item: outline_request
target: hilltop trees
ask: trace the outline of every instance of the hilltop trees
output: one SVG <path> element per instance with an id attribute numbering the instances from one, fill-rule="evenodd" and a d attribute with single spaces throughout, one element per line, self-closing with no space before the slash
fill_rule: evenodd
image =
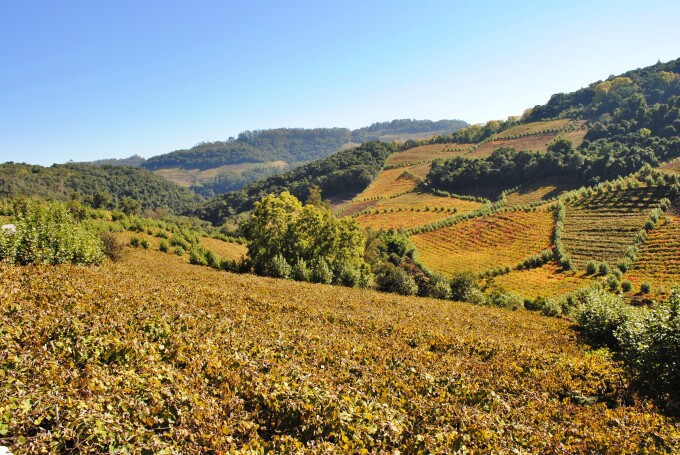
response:
<path id="1" fill-rule="evenodd" d="M 270 194 L 256 203 L 251 218 L 242 225 L 242 230 L 249 241 L 248 256 L 254 271 L 259 274 L 286 278 L 290 276 L 320 282 L 331 282 L 350 286 L 367 285 L 371 279 L 368 266 L 364 261 L 364 236 L 355 220 L 347 218 L 336 220 L 327 207 L 308 204 L 303 206 L 296 197 L 286 191 L 277 196 Z"/>

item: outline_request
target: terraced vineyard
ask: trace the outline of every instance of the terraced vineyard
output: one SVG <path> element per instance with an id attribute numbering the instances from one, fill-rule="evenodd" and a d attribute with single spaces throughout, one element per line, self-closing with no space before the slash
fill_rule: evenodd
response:
<path id="1" fill-rule="evenodd" d="M 627 405 L 617 405 L 628 393 L 619 367 L 603 354 L 584 354 L 568 321 L 530 313 L 296 282 L 230 274 L 187 264 L 178 257 L 150 250 L 130 249 L 124 261 L 98 267 L 0 267 L 0 292 L 5 310 L 0 313 L 0 360 L 3 366 L 0 443 L 16 454 L 61 452 L 198 453 L 270 452 L 281 453 L 497 453 L 659 453 L 680 445 L 680 424 L 657 413 L 647 402 L 627 399 Z"/>
<path id="2" fill-rule="evenodd" d="M 673 160 L 665 163 L 660 166 L 659 169 L 660 170 L 671 174 L 680 175 L 680 158 L 677 158 Z"/>
<path id="3" fill-rule="evenodd" d="M 553 214 L 544 210 L 499 213 L 483 218 L 478 218 L 449 227 L 412 236 L 411 239 L 417 250 L 419 259 L 429 269 L 443 273 L 448 276 L 464 272 L 481 272 L 491 269 L 508 266 L 513 267 L 524 259 L 550 247 L 552 233 L 555 223 Z"/>
<path id="4" fill-rule="evenodd" d="M 386 164 L 391 165 L 406 163 L 413 163 L 425 160 L 430 161 L 439 158 L 445 159 L 466 153 L 473 144 L 430 144 L 412 148 L 403 152 L 393 154 L 387 159 Z"/>
<path id="5" fill-rule="evenodd" d="M 560 129 L 564 128 L 570 124 L 575 123 L 569 119 L 555 119 L 557 120 L 540 121 L 521 124 L 510 128 L 494 135 L 492 138 L 499 138 L 523 134 L 536 134 L 549 129 Z"/>
<path id="6" fill-rule="evenodd" d="M 458 214 L 471 212 L 482 206 L 480 202 L 470 201 L 448 197 L 441 197 L 426 193 L 409 193 L 404 195 L 393 198 L 382 200 L 372 207 L 370 213 L 360 215 L 356 219 L 363 226 L 369 226 L 375 229 L 389 229 L 410 228 L 422 225 Z"/>
<path id="7" fill-rule="evenodd" d="M 585 276 L 583 272 L 563 272 L 558 264 L 552 263 L 548 263 L 541 267 L 525 270 L 514 270 L 508 274 L 498 276 L 493 278 L 493 283 L 500 288 L 506 291 L 520 296 L 524 298 L 534 299 L 539 296 L 546 297 L 555 297 L 586 287 L 592 282 L 592 278 Z"/>
<path id="8" fill-rule="evenodd" d="M 550 179 L 552 180 L 543 181 L 523 186 L 517 191 L 512 193 L 507 196 L 507 202 L 508 206 L 526 205 L 551 199 L 557 196 L 564 191 L 575 189 L 576 185 L 568 180 L 564 180 Z"/>
<path id="9" fill-rule="evenodd" d="M 616 190 L 598 194 L 580 199 L 575 202 L 567 204 L 563 239 L 563 244 L 578 269 L 583 269 L 589 260 L 606 261 L 615 264 L 622 258 L 627 247 L 632 244 L 638 231 L 643 227 L 653 207 L 667 194 L 663 188 L 655 187 L 643 187 L 621 190 Z"/>
<path id="10" fill-rule="evenodd" d="M 674 285 L 680 284 L 680 216 L 674 214 L 668 216 L 659 224 L 658 228 L 650 232 L 646 241 L 640 248 L 637 259 L 632 268 L 625 276 L 630 281 L 638 285 L 644 282 L 652 284 L 657 291 L 661 287 L 669 290 Z M 634 289 L 639 288 L 635 285 Z"/>
<path id="11" fill-rule="evenodd" d="M 528 150 L 542 152 L 546 152 L 548 143 L 561 134 L 558 132 L 551 132 L 531 135 L 523 137 L 511 139 L 500 139 L 482 143 L 475 149 L 471 152 L 465 155 L 465 157 L 472 158 L 482 158 L 490 156 L 492 152 L 502 147 L 511 147 L 517 150 Z"/>
<path id="12" fill-rule="evenodd" d="M 375 198 L 386 198 L 406 193 L 415 189 L 420 182 L 410 171 L 410 168 L 398 168 L 394 169 L 388 169 L 382 170 L 368 188 L 356 197 L 354 201 L 360 201 Z"/>

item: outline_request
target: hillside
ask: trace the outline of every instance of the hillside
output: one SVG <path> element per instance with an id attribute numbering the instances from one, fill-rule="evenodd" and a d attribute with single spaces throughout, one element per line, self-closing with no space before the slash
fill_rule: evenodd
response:
<path id="1" fill-rule="evenodd" d="M 1 313 L 0 357 L 5 369 L 0 394 L 8 398 L 9 420 L 0 416 L 1 441 L 17 454 L 47 451 L 108 451 L 201 453 L 223 451 L 258 451 L 328 453 L 402 452 L 587 453 L 594 450 L 611 453 L 667 452 L 680 444 L 679 423 L 657 413 L 648 403 L 628 394 L 619 366 L 603 353 L 584 353 L 570 322 L 534 314 L 430 299 L 408 298 L 366 291 L 231 274 L 187 264 L 179 257 L 149 250 L 128 248 L 123 261 L 92 268 L 70 266 L 22 268 L 0 265 L 0 288 L 7 311 Z"/>
<path id="2" fill-rule="evenodd" d="M 465 122 L 457 120 L 443 120 L 437 121 L 408 119 L 377 123 L 354 131 L 344 128 L 318 128 L 314 129 L 284 128 L 241 132 L 237 137 L 222 141 L 201 143 L 190 149 L 177 151 L 152 157 L 137 164 L 177 184 L 188 187 L 199 194 L 208 197 L 240 189 L 247 184 L 325 157 L 344 149 L 353 147 L 368 141 L 402 141 L 432 137 L 439 134 L 448 134 L 466 126 Z M 118 164 L 118 160 L 104 160 L 104 164 Z"/>
<path id="3" fill-rule="evenodd" d="M 14 197 L 21 196 L 60 200 L 69 200 L 72 196 L 83 200 L 94 206 L 107 208 L 119 206 L 123 198 L 130 198 L 138 202 L 140 209 L 167 208 L 178 214 L 185 212 L 200 202 L 200 198 L 191 192 L 145 170 L 138 168 L 114 166 L 97 166 L 86 164 L 68 164 L 45 167 L 24 164 L 6 163 L 0 165 L 0 197 Z"/>

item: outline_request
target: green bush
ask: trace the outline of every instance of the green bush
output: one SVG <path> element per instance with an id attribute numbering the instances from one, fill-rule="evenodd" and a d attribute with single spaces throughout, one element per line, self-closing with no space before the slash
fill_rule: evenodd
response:
<path id="1" fill-rule="evenodd" d="M 416 282 L 408 273 L 401 268 L 387 263 L 379 272 L 376 277 L 376 283 L 379 290 L 386 292 L 391 292 L 403 295 L 413 295 L 417 293 L 418 289 Z"/>
<path id="2" fill-rule="evenodd" d="M 591 260 L 587 262 L 586 269 L 586 274 L 588 275 L 592 275 L 596 273 L 598 269 L 597 263 L 595 261 Z"/>
<path id="3" fill-rule="evenodd" d="M 595 346 L 606 346 L 614 350 L 618 348 L 618 341 L 615 335 L 616 330 L 632 316 L 633 308 L 624 303 L 621 298 L 610 294 L 602 290 L 593 290 L 580 298 L 580 304 L 576 314 L 576 319 L 579 325 L 581 331 Z"/>
<path id="4" fill-rule="evenodd" d="M 190 264 L 204 266 L 208 265 L 204 252 L 199 248 L 195 247 L 190 250 L 190 255 L 189 260 Z"/>
<path id="5" fill-rule="evenodd" d="M 181 246 L 177 246 L 173 251 L 173 253 L 180 257 L 184 255 L 185 251 Z"/>
<path id="6" fill-rule="evenodd" d="M 632 282 L 628 280 L 623 280 L 621 283 L 621 288 L 623 292 L 630 292 L 632 289 Z"/>
<path id="7" fill-rule="evenodd" d="M 140 246 L 145 249 L 148 249 L 149 247 L 149 243 L 147 239 L 142 239 L 140 242 Z"/>
<path id="8" fill-rule="evenodd" d="M 477 289 L 475 277 L 470 273 L 465 273 L 454 276 L 450 283 L 450 299 L 457 301 L 469 301 L 470 294 L 472 290 Z"/>
<path id="9" fill-rule="evenodd" d="M 135 247 L 135 248 L 140 246 L 140 240 L 138 237 L 134 236 L 130 239 L 130 246 Z"/>
<path id="10" fill-rule="evenodd" d="M 167 253 L 169 250 L 169 245 L 165 240 L 161 240 L 159 244 L 159 251 Z"/>
<path id="11" fill-rule="evenodd" d="M 326 261 L 322 260 L 317 260 L 312 263 L 310 278 L 312 282 L 316 283 L 329 284 L 333 281 L 333 274 Z"/>
<path id="12" fill-rule="evenodd" d="M 299 259 L 293 266 L 291 276 L 294 280 L 307 282 L 311 280 L 311 273 L 307 264 L 307 262 L 303 259 Z"/>
<path id="13" fill-rule="evenodd" d="M 104 258 L 104 246 L 96 234 L 88 230 L 86 226 L 77 222 L 70 214 L 65 205 L 58 203 L 51 203 L 45 204 L 34 202 L 17 207 L 17 212 L 14 222 L 17 232 L 0 231 L 0 260 L 16 263 L 21 265 L 32 264 L 58 264 L 63 263 L 86 264 L 99 264 Z"/>
<path id="14" fill-rule="evenodd" d="M 268 274 L 273 277 L 278 278 L 289 278 L 292 272 L 292 268 L 281 254 L 274 256 L 274 257 L 269 265 L 268 270 Z"/>
<path id="15" fill-rule="evenodd" d="M 649 294 L 651 291 L 651 284 L 647 282 L 642 282 L 640 286 L 640 293 L 645 294 Z"/>

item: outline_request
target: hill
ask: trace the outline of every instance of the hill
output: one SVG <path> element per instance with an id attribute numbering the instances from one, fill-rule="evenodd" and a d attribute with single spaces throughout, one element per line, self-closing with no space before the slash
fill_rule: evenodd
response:
<path id="1" fill-rule="evenodd" d="M 135 201 L 141 209 L 167 208 L 178 214 L 186 212 L 201 201 L 195 194 L 143 169 L 123 166 L 98 166 L 87 164 L 68 164 L 45 167 L 24 164 L 6 163 L 0 165 L 0 197 L 24 196 L 58 200 L 81 199 L 93 206 L 106 208 L 119 207 L 124 198 L 129 198 Z"/>
<path id="2" fill-rule="evenodd" d="M 0 313 L 4 336 L 0 338 L 0 355 L 6 380 L 0 382 L 0 391 L 10 412 L 0 422 L 3 442 L 16 454 L 56 450 L 202 453 L 224 451 L 257 451 L 329 453 L 403 452 L 587 453 L 593 450 L 615 453 L 669 452 L 680 443 L 678 422 L 660 415 L 648 402 L 631 395 L 619 366 L 604 353 L 584 353 L 570 322 L 529 313 L 335 287 L 224 273 L 186 263 L 180 257 L 149 250 L 128 248 L 124 260 L 94 268 L 70 266 L 15 267 L 0 265 L 3 301 L 8 310 Z"/>
<path id="3" fill-rule="evenodd" d="M 324 158 L 338 151 L 369 141 L 409 140 L 453 132 L 468 125 L 460 120 L 442 120 L 438 121 L 405 119 L 379 123 L 352 131 L 345 128 L 319 128 L 313 129 L 291 128 L 245 131 L 236 137 L 223 141 L 201 143 L 187 150 L 180 150 L 141 161 L 139 165 L 180 185 L 189 187 L 194 191 L 207 197 L 236 190 L 250 183 L 318 159 Z"/>

